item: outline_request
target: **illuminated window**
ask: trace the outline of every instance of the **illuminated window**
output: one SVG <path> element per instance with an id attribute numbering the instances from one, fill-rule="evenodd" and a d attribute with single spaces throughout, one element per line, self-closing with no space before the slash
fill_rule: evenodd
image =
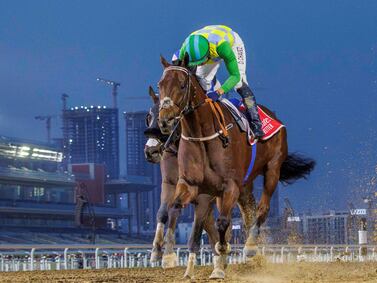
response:
<path id="1" fill-rule="evenodd" d="M 38 198 L 44 196 L 45 192 L 45 189 L 42 187 L 34 187 L 33 196 Z"/>

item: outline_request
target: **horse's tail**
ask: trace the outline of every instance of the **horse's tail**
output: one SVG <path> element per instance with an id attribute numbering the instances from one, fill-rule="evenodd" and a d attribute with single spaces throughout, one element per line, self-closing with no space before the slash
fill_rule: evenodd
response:
<path id="1" fill-rule="evenodd" d="M 281 168 L 279 181 L 283 183 L 284 185 L 288 185 L 294 183 L 297 179 L 303 178 L 307 179 L 308 176 L 314 168 L 316 164 L 315 160 L 301 155 L 296 153 L 290 153 L 282 164 Z"/>

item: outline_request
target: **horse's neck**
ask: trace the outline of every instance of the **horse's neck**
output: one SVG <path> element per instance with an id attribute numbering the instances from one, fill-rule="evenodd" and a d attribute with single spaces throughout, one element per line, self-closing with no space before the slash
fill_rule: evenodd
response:
<path id="1" fill-rule="evenodd" d="M 182 123 L 182 134 L 189 137 L 201 137 L 202 135 L 202 127 L 199 112 L 201 111 L 198 109 L 188 114 L 183 118 Z"/>

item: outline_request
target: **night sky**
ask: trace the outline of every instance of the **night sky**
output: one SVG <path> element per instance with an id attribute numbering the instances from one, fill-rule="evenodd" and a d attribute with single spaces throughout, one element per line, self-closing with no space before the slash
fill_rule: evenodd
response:
<path id="1" fill-rule="evenodd" d="M 0 135 L 45 141 L 46 133 L 44 123 L 33 118 L 37 115 L 56 115 L 52 124 L 54 137 L 61 137 L 59 116 L 61 107 L 60 95 L 67 92 L 69 106 L 93 105 L 111 105 L 111 88 L 95 80 L 99 76 L 121 82 L 118 103 L 121 112 L 148 109 L 150 100 L 133 100 L 126 97 L 146 97 L 149 84 L 155 85 L 161 76 L 160 53 L 169 58 L 190 32 L 209 24 L 225 24 L 237 31 L 245 42 L 248 58 L 248 81 L 255 90 L 257 101 L 274 110 L 287 126 L 290 151 L 299 151 L 317 160 L 317 168 L 308 181 L 301 181 L 292 186 L 280 189 L 282 197 L 287 196 L 298 211 L 320 211 L 330 209 L 346 209 L 350 199 L 358 206 L 366 191 L 375 190 L 369 181 L 374 177 L 377 163 L 377 1 L 322 0 L 312 1 L 60 1 L 25 1 L 0 1 Z M 121 117 L 121 142 L 124 141 L 124 123 Z M 220 79 L 224 79 L 225 71 L 220 71 Z"/>

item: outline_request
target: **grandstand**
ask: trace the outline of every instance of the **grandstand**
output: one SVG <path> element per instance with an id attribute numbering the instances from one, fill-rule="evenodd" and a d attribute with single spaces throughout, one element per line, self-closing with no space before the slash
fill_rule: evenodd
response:
<path id="1" fill-rule="evenodd" d="M 102 175 L 100 179 L 102 184 L 96 186 L 96 180 L 79 180 L 89 185 L 88 189 L 95 197 L 96 202 L 86 199 L 90 206 L 77 207 L 76 199 L 78 195 L 78 184 L 75 176 L 70 172 L 64 170 L 62 164 L 62 154 L 58 147 L 48 144 L 11 138 L 0 136 L 0 244 L 66 244 L 93 243 L 93 242 L 106 244 L 111 243 L 139 243 L 144 241 L 139 238 L 137 240 L 122 232 L 117 225 L 109 225 L 109 223 L 117 223 L 124 219 L 130 218 L 133 214 L 126 208 L 117 206 L 117 202 L 106 202 Z M 78 224 L 75 220 L 77 212 L 82 214 L 83 222 Z"/>

